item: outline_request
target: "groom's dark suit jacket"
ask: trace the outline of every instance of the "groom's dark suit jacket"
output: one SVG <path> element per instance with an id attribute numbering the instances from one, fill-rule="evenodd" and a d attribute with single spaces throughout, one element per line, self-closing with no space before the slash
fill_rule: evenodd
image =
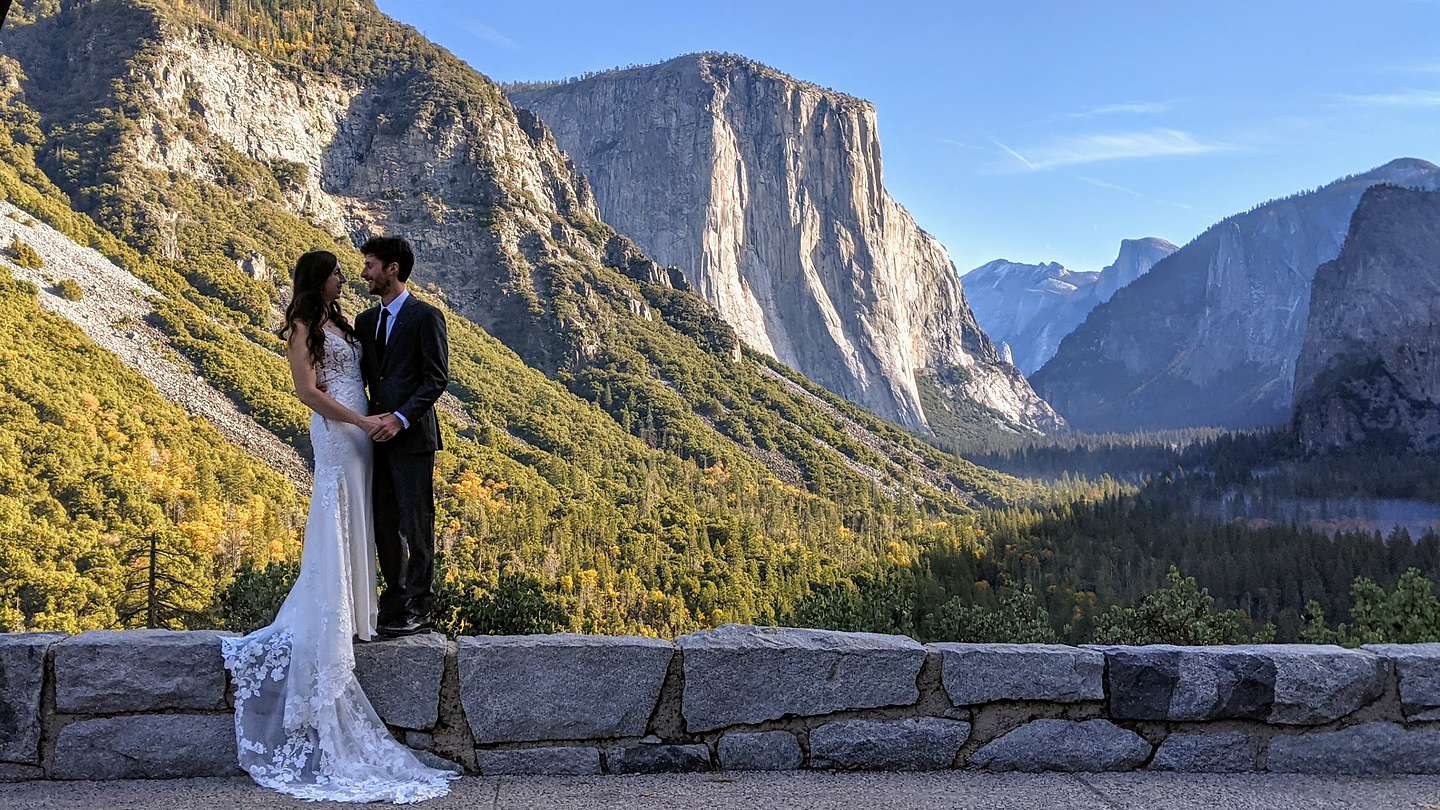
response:
<path id="1" fill-rule="evenodd" d="M 412 292 L 396 316 L 383 352 L 383 363 L 378 361 L 377 333 L 380 310 L 378 306 L 365 310 L 356 318 L 356 330 L 361 338 L 363 351 L 362 370 L 369 392 L 370 414 L 401 413 L 411 425 L 386 443 L 388 451 L 404 453 L 434 452 L 442 448 L 438 419 L 433 407 L 448 384 L 448 340 L 444 316 L 438 309 L 417 299 Z"/>

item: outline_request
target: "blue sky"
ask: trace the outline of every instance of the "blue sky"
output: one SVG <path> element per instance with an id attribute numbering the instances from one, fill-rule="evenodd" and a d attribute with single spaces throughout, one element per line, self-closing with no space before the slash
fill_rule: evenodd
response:
<path id="1" fill-rule="evenodd" d="M 1160 235 L 1181 245 L 1227 214 L 1404 156 L 1440 161 L 1440 0 L 1371 0 L 1367 2 L 1247 2 L 971 3 L 733 0 L 724 3 L 411 0 L 378 0 L 383 11 L 418 28 L 496 81 L 552 79 L 709 49 L 740 53 L 810 81 L 871 100 L 878 109 L 887 187 L 923 227 L 942 239 L 962 273 L 992 258 L 1059 261 L 1076 270 L 1097 269 L 1113 260 L 1120 238 Z"/>

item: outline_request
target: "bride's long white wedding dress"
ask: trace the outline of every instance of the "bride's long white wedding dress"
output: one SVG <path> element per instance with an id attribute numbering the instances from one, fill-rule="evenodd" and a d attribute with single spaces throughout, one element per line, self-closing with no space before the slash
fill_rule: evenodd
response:
<path id="1" fill-rule="evenodd" d="M 370 502 L 372 446 L 363 429 L 312 414 L 310 431 L 315 461 L 314 487 L 305 532 L 300 573 L 272 624 L 239 638 L 222 638 L 222 654 L 234 682 L 236 731 L 240 764 L 258 784 L 299 798 L 315 800 L 410 803 L 446 794 L 456 774 L 427 767 L 391 736 L 362 691 L 355 676 L 352 634 L 368 641 L 374 630 L 377 615 L 374 535 Z M 363 414 L 367 403 L 360 367 L 360 347 L 328 329 L 323 363 L 318 373 L 330 397 Z"/>

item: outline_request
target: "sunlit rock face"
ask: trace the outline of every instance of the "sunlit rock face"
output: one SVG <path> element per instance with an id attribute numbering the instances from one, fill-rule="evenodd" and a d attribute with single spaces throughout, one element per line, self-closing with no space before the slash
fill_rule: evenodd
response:
<path id="1" fill-rule="evenodd" d="M 538 113 L 589 180 L 603 217 L 661 263 L 680 267 L 690 285 L 712 303 L 748 345 L 790 365 L 831 390 L 887 418 L 923 430 L 930 425 L 919 391 L 925 376 L 950 381 L 937 387 L 944 398 L 959 398 L 1001 429 L 1028 432 L 1055 430 L 1061 422 L 977 325 L 945 249 L 884 190 L 875 110 L 868 102 L 799 81 L 740 57 L 706 54 L 683 56 L 655 66 L 610 72 L 576 81 L 509 89 L 515 105 Z"/>

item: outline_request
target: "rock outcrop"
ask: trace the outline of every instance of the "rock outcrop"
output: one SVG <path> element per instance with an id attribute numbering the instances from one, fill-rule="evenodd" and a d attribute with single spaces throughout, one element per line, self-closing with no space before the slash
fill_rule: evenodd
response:
<path id="1" fill-rule="evenodd" d="M 690 285 L 715 306 L 746 344 L 775 357 L 818 383 L 873 412 L 914 428 L 933 427 L 921 397 L 928 379 L 948 381 L 935 389 L 940 396 L 977 404 L 977 417 L 1009 431 L 1050 432 L 1062 423 L 976 324 L 947 253 L 884 189 L 875 109 L 865 101 L 798 81 L 752 61 L 724 54 L 685 55 L 655 66 L 610 72 L 571 82 L 510 88 L 515 105 L 537 112 L 588 177 L 604 218 L 662 263 L 680 267 Z"/>
<path id="2" fill-rule="evenodd" d="M 1338 255 L 1352 214 L 1364 190 L 1381 182 L 1422 189 L 1440 188 L 1440 168 L 1420 159 L 1399 159 L 1363 174 L 1345 178 L 1312 191 L 1267 203 L 1216 224 L 1095 309 L 1081 326 L 1063 340 L 1055 356 L 1030 378 L 1037 390 L 1077 427 L 1092 430 L 1154 429 L 1206 425 L 1234 427 L 1281 424 L 1290 419 L 1295 368 L 1308 316 L 1311 284 L 1318 266 Z"/>
<path id="3" fill-rule="evenodd" d="M 1390 186 L 1374 186 L 1365 193 L 1351 220 L 1349 232 L 1340 255 L 1317 270 L 1310 299 L 1308 323 L 1296 370 L 1294 427 L 1302 443 L 1317 449 L 1372 444 L 1395 449 L 1440 450 L 1440 192 L 1424 192 Z"/>
<path id="4" fill-rule="evenodd" d="M 456 115 L 436 109 L 412 109 L 416 89 L 401 75 L 363 82 L 341 75 L 289 76 L 263 58 L 198 30 L 167 38 L 155 53 L 147 119 L 134 146 L 138 158 L 151 168 L 202 179 L 219 177 L 230 150 L 281 169 L 287 204 L 301 217 L 357 241 L 382 232 L 404 232 L 424 261 L 425 280 L 445 292 L 448 304 L 515 349 L 529 363 L 548 371 L 593 355 L 601 341 L 592 331 L 599 313 L 577 311 L 560 331 L 538 328 L 530 304 L 549 291 L 532 273 L 533 266 L 573 262 L 563 251 L 580 251 L 584 260 L 599 262 L 603 248 L 574 229 L 571 219 L 599 220 L 591 193 L 542 126 L 496 98 L 489 114 Z"/>
<path id="5" fill-rule="evenodd" d="M 1014 364 L 1025 374 L 1032 374 L 1053 356 L 1062 339 L 1081 324 L 1094 307 L 1109 300 L 1117 290 L 1145 274 L 1154 264 L 1178 249 L 1166 240 L 1153 237 L 1123 240 L 1116 261 L 1100 271 L 1072 271 L 1057 263 L 1025 264 L 998 259 L 981 266 L 961 277 L 967 298 L 979 324 L 994 342 L 1009 347 Z"/>
<path id="6" fill-rule="evenodd" d="M 1167 240 L 1155 236 L 1138 239 L 1123 239 L 1115 262 L 1100 270 L 1095 292 L 1096 305 L 1109 301 L 1118 290 L 1128 285 L 1149 271 L 1157 262 L 1178 250 L 1177 246 Z"/>

